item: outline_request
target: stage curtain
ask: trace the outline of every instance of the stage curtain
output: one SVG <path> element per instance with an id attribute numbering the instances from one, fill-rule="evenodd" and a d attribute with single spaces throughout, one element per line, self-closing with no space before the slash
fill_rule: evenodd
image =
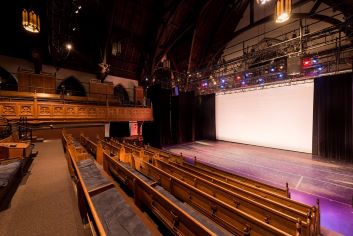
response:
<path id="1" fill-rule="evenodd" d="M 171 123 L 172 131 L 172 135 L 174 139 L 174 143 L 177 144 L 194 141 L 193 139 L 194 121 L 194 109 L 193 111 L 194 101 L 195 97 L 194 92 L 180 92 L 178 96 L 173 96 L 171 105 L 172 125 Z"/>
<path id="2" fill-rule="evenodd" d="M 195 97 L 194 107 L 195 115 L 195 124 L 194 128 L 195 134 L 194 133 L 195 138 L 193 139 L 198 140 L 202 140 L 206 139 L 211 140 L 215 140 L 216 138 L 215 114 L 215 94 L 210 94 L 208 95 L 204 95 Z"/>
<path id="3" fill-rule="evenodd" d="M 352 73 L 348 74 L 336 75 L 331 77 L 317 78 L 314 83 L 314 106 L 313 129 L 313 156 L 317 155 L 318 157 L 336 161 L 353 162 L 352 121 Z"/>
<path id="4" fill-rule="evenodd" d="M 143 124 L 143 135 L 145 143 L 157 147 L 162 147 L 168 145 L 184 143 L 204 139 L 215 139 L 215 95 L 195 96 L 194 92 L 180 92 L 178 96 L 172 96 L 172 91 L 169 89 L 164 89 L 159 85 L 154 85 L 147 90 L 147 97 L 151 100 L 153 107 L 154 122 L 147 122 Z"/>
<path id="5" fill-rule="evenodd" d="M 147 98 L 149 98 L 152 104 L 153 108 L 153 112 L 154 122 L 147 122 L 143 124 L 143 133 L 144 143 L 156 147 L 160 147 L 174 143 L 171 130 L 171 113 L 170 109 L 171 105 L 171 90 L 161 88 L 161 85 L 155 85 L 150 87 L 147 91 Z"/>

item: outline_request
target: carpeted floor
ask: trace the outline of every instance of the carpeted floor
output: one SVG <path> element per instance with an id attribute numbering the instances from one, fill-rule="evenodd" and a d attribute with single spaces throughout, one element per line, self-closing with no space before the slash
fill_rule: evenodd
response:
<path id="1" fill-rule="evenodd" d="M 27 175 L 23 180 L 17 190 L 12 200 L 10 209 L 0 212 L 0 235 L 12 236 L 19 235 L 33 236 L 46 235 L 62 235 L 69 236 L 90 235 L 90 231 L 83 228 L 77 205 L 77 201 L 71 181 L 68 170 L 65 157 L 60 140 L 51 140 L 44 143 L 35 144 L 39 153 L 33 162 Z"/>

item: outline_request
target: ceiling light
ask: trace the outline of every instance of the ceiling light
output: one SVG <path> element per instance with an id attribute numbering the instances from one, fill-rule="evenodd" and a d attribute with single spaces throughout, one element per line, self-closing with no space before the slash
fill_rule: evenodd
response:
<path id="1" fill-rule="evenodd" d="M 67 49 L 70 50 L 72 49 L 72 44 L 71 43 L 67 43 L 66 46 Z"/>
<path id="2" fill-rule="evenodd" d="M 282 23 L 286 21 L 290 18 L 292 7 L 292 0 L 277 0 L 276 7 L 276 18 L 275 22 L 278 23 Z"/>
<path id="3" fill-rule="evenodd" d="M 22 12 L 22 25 L 24 28 L 26 30 L 33 33 L 39 33 L 40 31 L 40 19 L 39 14 L 37 14 L 32 10 L 33 11 L 28 11 L 25 9 L 23 9 Z"/>
<path id="4" fill-rule="evenodd" d="M 272 1 L 270 0 L 257 0 L 257 3 L 260 5 L 265 5 L 266 3 Z"/>

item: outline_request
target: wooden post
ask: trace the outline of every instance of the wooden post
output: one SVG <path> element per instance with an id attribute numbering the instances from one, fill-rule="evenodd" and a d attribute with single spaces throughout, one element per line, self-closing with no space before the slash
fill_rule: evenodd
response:
<path id="1" fill-rule="evenodd" d="M 289 190 L 289 186 L 287 181 L 286 184 L 286 193 L 288 198 L 291 198 Z"/>
<path id="2" fill-rule="evenodd" d="M 102 144 L 99 140 L 97 144 L 96 156 L 96 160 L 98 164 L 103 165 L 103 149 Z"/>
<path id="3" fill-rule="evenodd" d="M 302 224 L 300 219 L 298 218 L 296 225 L 296 232 L 295 236 L 301 236 L 302 235 L 301 230 L 302 232 Z"/>
<path id="4" fill-rule="evenodd" d="M 321 226 L 320 211 L 320 201 L 321 200 L 317 199 L 317 211 L 316 215 L 317 219 L 317 232 L 319 235 L 321 230 Z"/>
<path id="5" fill-rule="evenodd" d="M 121 146 L 119 154 L 119 160 L 122 161 L 124 160 L 125 156 L 125 148 L 122 146 Z"/>

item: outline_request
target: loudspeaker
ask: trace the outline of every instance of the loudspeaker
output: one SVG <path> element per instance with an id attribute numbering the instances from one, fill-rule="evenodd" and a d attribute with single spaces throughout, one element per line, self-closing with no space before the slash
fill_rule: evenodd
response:
<path id="1" fill-rule="evenodd" d="M 287 60 L 287 74 L 290 75 L 296 75 L 301 73 L 301 57 L 299 56 L 292 56 L 294 57 L 289 57 Z"/>

